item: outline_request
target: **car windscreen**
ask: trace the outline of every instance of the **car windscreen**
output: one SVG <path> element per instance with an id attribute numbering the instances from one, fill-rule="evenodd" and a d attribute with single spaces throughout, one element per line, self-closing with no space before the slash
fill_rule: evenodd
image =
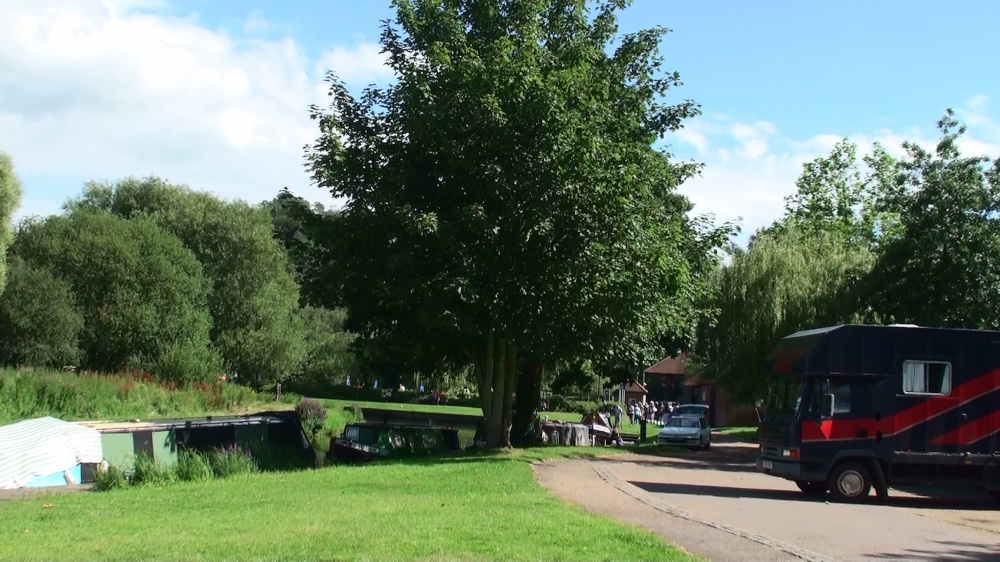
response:
<path id="1" fill-rule="evenodd" d="M 666 426 L 671 427 L 699 428 L 700 424 L 698 419 L 688 418 L 675 418 L 677 417 L 669 419 Z"/>
<path id="2" fill-rule="evenodd" d="M 705 415 L 708 409 L 704 407 L 681 406 L 675 409 L 673 413 L 675 415 Z"/>

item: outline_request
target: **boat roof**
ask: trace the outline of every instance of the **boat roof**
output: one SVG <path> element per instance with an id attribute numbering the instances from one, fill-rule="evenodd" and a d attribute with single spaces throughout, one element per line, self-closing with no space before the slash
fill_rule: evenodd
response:
<path id="1" fill-rule="evenodd" d="M 104 432 L 160 431 L 179 427 L 217 427 L 231 425 L 259 425 L 273 423 L 284 423 L 292 420 L 296 415 L 293 411 L 284 411 L 280 412 L 261 412 L 256 414 L 183 418 L 161 418 L 145 420 L 136 419 L 128 420 L 100 420 L 80 421 L 75 423 Z"/>

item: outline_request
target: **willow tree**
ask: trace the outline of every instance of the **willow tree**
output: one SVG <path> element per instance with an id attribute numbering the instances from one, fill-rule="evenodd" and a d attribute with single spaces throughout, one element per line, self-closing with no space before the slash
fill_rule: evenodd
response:
<path id="1" fill-rule="evenodd" d="M 749 401 L 761 397 L 765 391 L 764 380 L 759 375 L 760 367 L 767 355 L 781 338 L 798 330 L 861 319 L 861 284 L 872 266 L 873 256 L 867 249 L 847 244 L 842 236 L 831 232 L 811 231 L 792 226 L 781 230 L 763 233 L 754 239 L 747 251 L 736 254 L 729 265 L 718 272 L 716 290 L 712 303 L 718 314 L 713 325 L 699 341 L 699 353 L 709 375 L 730 390 L 737 399 Z"/>
<path id="2" fill-rule="evenodd" d="M 18 206 L 22 193 L 21 183 L 15 173 L 12 161 L 7 154 L 0 152 L 0 293 L 4 291 L 7 267 L 6 262 L 7 249 L 11 242 L 13 234 L 13 215 Z"/>
<path id="3" fill-rule="evenodd" d="M 629 2 L 616 0 L 594 8 L 584 0 L 395 0 L 396 19 L 383 23 L 381 42 L 397 81 L 386 88 L 370 87 L 356 99 L 333 73 L 329 76 L 331 103 L 329 109 L 312 108 L 322 136 L 307 152 L 314 182 L 346 201 L 327 255 L 333 267 L 330 291 L 347 307 L 362 340 L 411 341 L 413 351 L 474 365 L 490 445 L 508 445 L 518 359 L 543 361 L 609 355 L 638 358 L 643 345 L 668 333 L 685 333 L 694 323 L 699 271 L 719 232 L 688 218 L 691 205 L 675 188 L 697 170 L 693 164 L 678 165 L 651 144 L 698 112 L 694 102 L 664 103 L 665 96 L 680 82 L 676 73 L 665 73 L 658 47 L 666 29 L 656 28 L 618 37 L 617 15 Z"/>

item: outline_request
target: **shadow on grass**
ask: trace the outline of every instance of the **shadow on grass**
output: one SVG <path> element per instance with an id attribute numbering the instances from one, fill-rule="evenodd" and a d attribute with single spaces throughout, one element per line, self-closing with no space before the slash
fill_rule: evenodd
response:
<path id="1" fill-rule="evenodd" d="M 648 445 L 612 447 L 537 447 L 502 449 L 487 449 L 479 448 L 447 453 L 427 455 L 404 455 L 396 457 L 389 457 L 366 461 L 349 462 L 345 461 L 333 461 L 332 466 L 353 466 L 408 465 L 425 465 L 445 463 L 500 462 L 524 462 L 528 463 L 575 459 L 592 459 L 597 460 L 632 454 L 646 454 L 665 455 L 670 452 L 665 448 Z"/>

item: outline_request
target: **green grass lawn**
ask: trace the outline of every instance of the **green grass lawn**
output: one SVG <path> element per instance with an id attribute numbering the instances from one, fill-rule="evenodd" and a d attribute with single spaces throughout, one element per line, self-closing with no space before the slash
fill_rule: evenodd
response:
<path id="1" fill-rule="evenodd" d="M 757 437 L 757 426 L 735 426 L 731 427 L 716 428 L 714 431 L 721 435 L 725 435 L 738 440 L 748 442 L 755 442 Z"/>
<path id="2" fill-rule="evenodd" d="M 289 473 L 270 473 L 235 479 L 106 492 L 88 492 L 0 502 L 0 551 L 5 559 L 28 560 L 352 560 L 359 559 L 398 560 L 426 559 L 473 560 L 695 560 L 650 533 L 568 505 L 552 497 L 535 481 L 528 461 L 564 456 L 587 456 L 614 452 L 582 448 L 545 448 L 393 462 Z"/>

